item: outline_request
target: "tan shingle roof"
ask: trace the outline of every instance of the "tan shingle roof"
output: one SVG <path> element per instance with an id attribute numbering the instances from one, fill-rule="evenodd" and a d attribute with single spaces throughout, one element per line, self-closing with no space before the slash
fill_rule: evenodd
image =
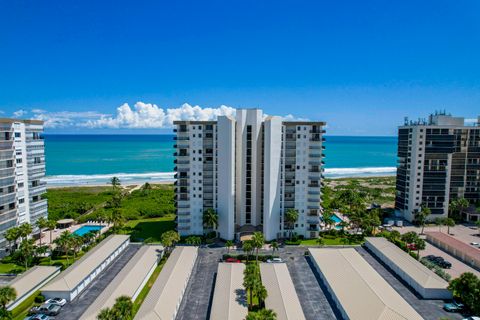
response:
<path id="1" fill-rule="evenodd" d="M 353 320 L 421 320 L 422 318 L 353 248 L 333 249 L 309 249 L 310 253 L 321 272 L 327 280 L 328 284 L 337 300 L 342 306 L 349 318 Z"/>
<path id="2" fill-rule="evenodd" d="M 285 263 L 262 263 L 260 266 L 261 276 L 262 282 L 266 288 L 268 295 L 265 303 L 266 309 L 271 309 L 276 312 L 278 320 L 300 320 L 305 319 L 305 317 L 287 267 Z"/>
<path id="3" fill-rule="evenodd" d="M 51 266 L 35 266 L 16 278 L 8 284 L 16 290 L 17 294 L 17 300 L 25 295 L 45 281 L 56 273 L 59 269 L 59 267 Z"/>
<path id="4" fill-rule="evenodd" d="M 426 288 L 430 288 L 443 289 L 448 287 L 448 283 L 411 256 L 383 237 L 370 237 L 365 240 L 370 243 L 385 255 L 390 260 L 401 269 L 407 273 L 416 282 Z"/>
<path id="5" fill-rule="evenodd" d="M 117 249 L 122 244 L 129 239 L 129 235 L 111 235 L 96 246 L 58 276 L 50 283 L 41 290 L 44 291 L 71 291 L 77 286 Z"/>
<path id="6" fill-rule="evenodd" d="M 183 247 L 177 246 L 171 254 L 164 266 L 159 276 L 155 282 L 141 307 L 135 317 L 135 320 L 171 320 L 182 300 L 184 291 L 188 281 L 197 256 L 198 251 L 198 247 Z"/>
<path id="7" fill-rule="evenodd" d="M 242 263 L 219 263 L 218 268 L 212 305 L 210 320 L 242 320 L 246 318 L 248 312 L 245 288 L 243 286 L 243 273 L 245 269 L 245 265 Z"/>
<path id="8" fill-rule="evenodd" d="M 114 305 L 116 298 L 124 295 L 132 298 L 135 293 L 142 288 L 140 287 L 149 273 L 157 264 L 159 256 L 159 250 L 163 250 L 163 247 L 151 245 L 152 246 L 142 246 L 139 250 L 123 268 L 90 306 L 80 318 L 82 320 L 95 320 L 100 310 L 111 307 Z"/>

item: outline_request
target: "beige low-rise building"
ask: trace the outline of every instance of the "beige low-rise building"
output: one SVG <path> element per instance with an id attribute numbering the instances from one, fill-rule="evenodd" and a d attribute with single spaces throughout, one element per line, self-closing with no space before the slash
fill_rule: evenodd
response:
<path id="1" fill-rule="evenodd" d="M 248 306 L 246 294 L 246 291 L 243 285 L 243 273 L 245 269 L 245 264 L 241 263 L 219 263 L 218 268 L 210 316 L 210 320 L 244 320 L 248 313 Z"/>
<path id="2" fill-rule="evenodd" d="M 61 297 L 69 301 L 74 299 L 129 245 L 129 235 L 111 235 L 88 252 L 81 258 L 63 272 L 41 290 L 42 294 L 47 298 Z"/>
<path id="3" fill-rule="evenodd" d="M 419 320 L 423 319 L 361 256 L 354 248 L 343 248 L 339 249 L 333 248 L 315 249 L 311 248 L 309 251 L 314 264 L 318 271 L 322 280 L 331 294 L 334 301 L 343 318 L 353 320 Z"/>
<path id="4" fill-rule="evenodd" d="M 147 245 L 140 248 L 137 252 L 103 291 L 95 300 L 83 314 L 79 320 L 95 320 L 99 312 L 103 309 L 110 308 L 115 304 L 115 300 L 121 296 L 128 296 L 134 301 L 145 285 L 157 266 L 160 259 L 163 253 L 163 246 Z"/>
<path id="5" fill-rule="evenodd" d="M 158 320 L 175 319 L 179 308 L 183 298 L 184 293 L 193 270 L 194 265 L 198 254 L 198 247 L 189 247 L 177 246 L 170 255 L 161 272 L 136 315 L 134 320 Z"/>
<path id="6" fill-rule="evenodd" d="M 448 289 L 448 282 L 443 279 L 407 253 L 383 237 L 371 237 L 366 239 L 365 245 L 369 250 L 391 269 L 403 280 L 419 294 L 425 299 L 452 299 L 452 293 Z"/>
<path id="7" fill-rule="evenodd" d="M 260 269 L 262 282 L 266 289 L 268 294 L 265 303 L 265 308 L 273 310 L 276 314 L 278 320 L 304 320 L 305 316 L 288 270 L 286 263 L 260 263 Z"/>
<path id="8" fill-rule="evenodd" d="M 7 305 L 7 310 L 12 310 L 20 304 L 46 284 L 56 276 L 60 273 L 60 267 L 50 266 L 35 266 L 24 273 L 16 277 L 13 281 L 8 284 L 16 290 L 17 295 L 16 299 Z"/>

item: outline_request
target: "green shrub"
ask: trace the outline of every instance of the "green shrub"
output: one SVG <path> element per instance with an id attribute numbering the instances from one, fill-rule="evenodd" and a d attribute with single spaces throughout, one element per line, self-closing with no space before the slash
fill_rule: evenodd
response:
<path id="1" fill-rule="evenodd" d="M 42 294 L 40 294 L 36 296 L 34 300 L 36 304 L 37 303 L 40 304 L 44 302 L 45 302 L 46 299 L 45 298 Z"/>

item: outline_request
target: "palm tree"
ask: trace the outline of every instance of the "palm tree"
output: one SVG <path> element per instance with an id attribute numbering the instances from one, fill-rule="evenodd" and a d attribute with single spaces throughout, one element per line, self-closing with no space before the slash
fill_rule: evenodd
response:
<path id="1" fill-rule="evenodd" d="M 455 225 L 455 220 L 451 218 L 445 218 L 444 223 L 447 227 L 447 234 L 450 234 L 450 227 L 454 227 Z"/>
<path id="2" fill-rule="evenodd" d="M 457 199 L 457 204 L 459 212 L 460 218 L 462 217 L 462 214 L 469 206 L 470 205 L 468 200 L 464 198 L 459 198 L 461 199 Z"/>
<path id="3" fill-rule="evenodd" d="M 256 252 L 256 260 L 258 263 L 258 259 L 259 249 L 261 249 L 262 248 L 265 242 L 263 235 L 261 232 L 255 232 L 253 235 L 251 240 L 254 248 L 255 248 Z"/>
<path id="4" fill-rule="evenodd" d="M 171 231 L 164 232 L 161 236 L 161 242 L 164 246 L 166 248 L 167 252 L 170 252 L 171 250 L 180 239 L 179 233 L 173 230 L 169 230 Z"/>
<path id="5" fill-rule="evenodd" d="M 335 220 L 333 218 L 333 214 L 331 212 L 327 211 L 325 211 L 322 218 L 326 226 L 327 226 L 329 230 L 331 226 L 335 224 Z"/>
<path id="6" fill-rule="evenodd" d="M 73 256 L 74 262 L 76 258 L 76 254 L 80 249 L 84 243 L 83 238 L 79 236 L 75 235 L 72 235 L 70 238 L 69 246 L 72 250 L 73 248 Z"/>
<path id="7" fill-rule="evenodd" d="M 298 211 L 296 209 L 290 208 L 285 212 L 285 216 L 284 219 L 287 224 L 290 231 L 290 240 L 292 237 L 292 235 L 295 223 L 297 222 L 299 215 Z"/>
<path id="8" fill-rule="evenodd" d="M 342 233 L 345 233 L 345 228 L 349 226 L 349 223 L 343 220 L 338 224 L 341 228 Z"/>
<path id="9" fill-rule="evenodd" d="M 34 250 L 35 252 L 34 240 L 32 239 L 26 239 L 22 241 L 20 245 L 19 250 L 21 254 L 20 258 L 24 261 L 25 265 L 25 269 L 28 269 L 28 265 L 33 256 Z"/>
<path id="10" fill-rule="evenodd" d="M 98 315 L 97 316 L 97 320 L 112 320 L 114 316 L 111 310 L 112 309 L 106 308 L 105 309 L 101 309 Z"/>
<path id="11" fill-rule="evenodd" d="M 261 284 L 259 272 L 259 267 L 257 263 L 254 264 L 247 264 L 244 273 L 243 285 L 246 290 L 248 291 L 249 295 L 249 308 L 251 309 L 253 305 L 253 299 L 255 288 L 258 284 L 259 280 Z"/>
<path id="12" fill-rule="evenodd" d="M 260 309 L 259 311 L 253 312 L 249 312 L 246 318 L 246 320 L 275 320 L 277 319 L 277 315 L 276 314 L 273 310 L 269 309 Z"/>
<path id="13" fill-rule="evenodd" d="M 63 232 L 62 232 L 59 237 L 55 239 L 54 243 L 59 247 L 63 253 L 65 253 L 67 261 L 67 266 L 69 263 L 69 254 L 68 254 L 70 246 L 71 233 L 67 230 Z"/>
<path id="14" fill-rule="evenodd" d="M 124 295 L 117 298 L 113 307 L 112 308 L 116 317 L 115 319 L 129 320 L 132 319 L 133 305 L 133 303 L 130 297 Z"/>
<path id="15" fill-rule="evenodd" d="M 268 295 L 267 291 L 265 287 L 262 283 L 259 277 L 257 277 L 257 281 L 255 281 L 254 288 L 253 287 L 254 295 L 258 298 L 259 304 L 260 306 L 264 304 L 264 302 Z"/>
<path id="16" fill-rule="evenodd" d="M 445 223 L 445 218 L 439 218 L 441 217 L 435 219 L 435 223 L 437 224 L 439 228 L 439 232 L 441 232 L 441 229 L 442 227 Z"/>
<path id="17" fill-rule="evenodd" d="M 112 188 L 115 192 L 117 189 L 121 184 L 120 179 L 117 177 L 115 176 L 111 178 L 110 182 L 112 186 Z"/>
<path id="18" fill-rule="evenodd" d="M 421 239 L 422 238 L 418 238 L 416 239 L 415 239 L 414 243 L 417 250 L 417 259 L 420 259 L 420 250 L 424 250 L 426 247 L 426 245 L 425 240 Z"/>
<path id="19" fill-rule="evenodd" d="M 9 286 L 4 286 L 0 287 L 0 305 L 3 310 L 3 314 L 7 313 L 7 306 L 10 302 L 15 300 L 17 297 L 17 293 L 15 289 L 13 287 Z"/>
<path id="20" fill-rule="evenodd" d="M 152 189 L 151 185 L 147 182 L 142 186 L 141 190 L 142 188 L 142 193 L 143 195 L 147 195 L 150 191 Z"/>
<path id="21" fill-rule="evenodd" d="M 116 231 L 123 225 L 124 221 L 125 221 L 121 210 L 117 208 L 114 208 L 111 212 L 110 216 L 109 217 L 109 223 L 110 221 L 113 225 L 114 232 L 115 231 Z"/>
<path id="22" fill-rule="evenodd" d="M 47 219 L 43 217 L 41 217 L 35 222 L 36 226 L 39 228 L 40 238 L 39 236 L 39 241 L 40 247 L 42 244 L 42 229 L 47 227 Z"/>
<path id="23" fill-rule="evenodd" d="M 203 213 L 202 220 L 203 218 L 203 224 L 206 228 L 213 229 L 215 230 L 218 226 L 218 216 L 217 212 L 213 209 L 212 208 L 208 208 L 204 210 Z"/>
<path id="24" fill-rule="evenodd" d="M 253 249 L 254 248 L 253 244 L 251 240 L 248 240 L 243 242 L 242 247 L 243 251 L 246 253 L 247 259 L 246 259 L 248 263 L 250 253 Z"/>
<path id="25" fill-rule="evenodd" d="M 225 244 L 225 245 L 227 249 L 227 253 L 229 253 L 231 246 L 232 248 L 234 244 L 232 240 L 227 240 Z"/>
<path id="26" fill-rule="evenodd" d="M 421 226 L 422 227 L 421 234 L 424 234 L 424 231 L 425 223 L 428 217 L 431 213 L 431 210 L 426 205 L 422 204 L 421 206 L 421 210 L 420 211 L 416 213 L 415 218 L 417 221 Z"/>
<path id="27" fill-rule="evenodd" d="M 55 229 L 57 224 L 56 221 L 52 220 L 48 220 L 46 226 L 49 229 L 50 233 L 50 245 L 53 241 L 52 234 L 54 229 Z"/>
<path id="28" fill-rule="evenodd" d="M 5 234 L 4 235 L 5 239 L 9 242 L 10 250 L 12 251 L 13 249 L 12 242 L 15 246 L 17 241 L 20 237 L 20 232 L 19 228 L 15 227 L 13 227 L 11 228 L 6 230 Z"/>
<path id="29" fill-rule="evenodd" d="M 20 235 L 23 239 L 24 240 L 32 233 L 33 229 L 30 223 L 24 223 L 19 226 L 19 231 Z"/>
<path id="30" fill-rule="evenodd" d="M 478 220 L 475 222 L 475 226 L 476 225 L 479 232 L 478 236 L 480 236 L 480 220 Z"/>
<path id="31" fill-rule="evenodd" d="M 276 254 L 275 253 L 275 251 L 278 251 L 279 247 L 279 246 L 278 242 L 274 241 L 272 242 L 271 242 L 270 246 L 272 249 L 272 255 Z"/>

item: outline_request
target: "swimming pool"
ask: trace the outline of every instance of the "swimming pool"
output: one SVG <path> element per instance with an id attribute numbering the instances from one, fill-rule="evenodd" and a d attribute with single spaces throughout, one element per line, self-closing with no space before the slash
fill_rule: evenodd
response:
<path id="1" fill-rule="evenodd" d="M 105 226 L 101 225 L 84 225 L 72 233 L 79 236 L 82 236 L 89 232 L 102 230 L 101 229 Z"/>
<path id="2" fill-rule="evenodd" d="M 343 221 L 342 219 L 335 214 L 332 215 L 332 220 L 336 222 L 334 223 L 339 223 Z"/>

